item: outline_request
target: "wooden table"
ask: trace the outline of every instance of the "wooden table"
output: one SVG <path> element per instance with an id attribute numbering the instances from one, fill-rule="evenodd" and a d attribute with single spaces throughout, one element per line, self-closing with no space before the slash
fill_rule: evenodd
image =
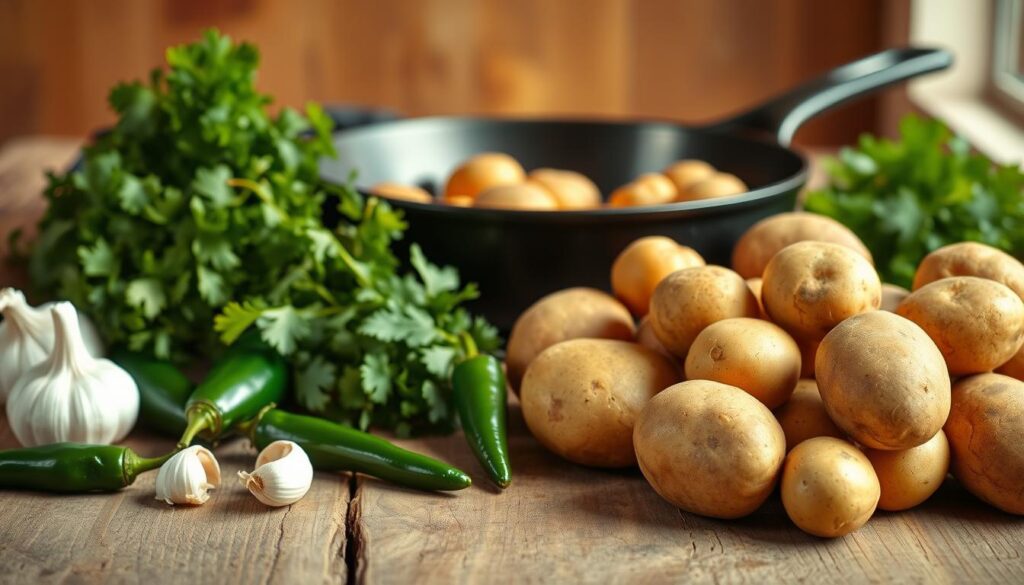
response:
<path id="1" fill-rule="evenodd" d="M 402 442 L 406 446 L 446 460 L 472 473 L 475 487 L 453 494 L 423 494 L 359 476 L 318 473 L 307 497 L 289 508 L 270 509 L 257 502 L 235 480 L 236 472 L 252 465 L 255 453 L 241 440 L 217 449 L 225 480 L 207 504 L 197 508 L 170 507 L 154 499 L 154 473 L 141 476 L 133 486 L 116 494 L 61 496 L 14 492 L 0 493 L 0 583 L 100 582 L 277 583 L 363 582 L 378 583 L 634 582 L 839 583 L 879 582 L 912 583 L 979 582 L 1024 584 L 1024 521 L 985 506 L 951 482 L 921 508 L 901 514 L 879 513 L 863 529 L 842 539 L 824 540 L 803 534 L 788 521 L 777 497 L 747 519 L 724 523 L 683 513 L 657 497 L 637 471 L 611 472 L 573 466 L 544 451 L 525 429 L 517 404 L 512 404 L 510 441 L 516 480 L 503 494 L 490 487 L 459 435 Z M 0 152 L 0 240 L 12 226 L 31 223 L 40 211 L 41 169 L 63 166 L 75 152 L 77 141 L 38 139 L 14 142 Z M 173 442 L 137 432 L 126 442 L 144 455 L 166 452 Z M 17 445 L 4 420 L 0 418 L 0 449 Z M 12 282 L 10 271 L 0 284 Z"/>

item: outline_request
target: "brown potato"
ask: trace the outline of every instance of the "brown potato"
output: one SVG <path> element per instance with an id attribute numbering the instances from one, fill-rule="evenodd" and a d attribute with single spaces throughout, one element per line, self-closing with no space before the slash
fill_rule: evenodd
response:
<path id="1" fill-rule="evenodd" d="M 603 338 L 630 341 L 634 339 L 634 321 L 627 308 L 611 296 L 599 290 L 579 287 L 556 292 L 541 298 L 519 316 L 512 329 L 508 341 L 506 355 L 508 381 L 513 389 L 518 389 L 523 375 L 530 362 L 546 348 L 563 341 L 578 338 Z"/>
<path id="2" fill-rule="evenodd" d="M 889 511 L 897 511 L 909 509 L 922 503 L 934 494 L 943 483 L 949 470 L 950 458 L 950 450 L 948 440 L 943 432 L 939 431 L 933 438 L 921 445 L 905 450 L 893 451 L 866 449 L 865 454 L 872 464 L 881 486 L 881 496 L 878 503 L 879 508 Z"/>
<path id="3" fill-rule="evenodd" d="M 887 283 L 883 283 L 881 289 L 882 295 L 880 309 L 891 312 L 896 312 L 896 309 L 902 300 L 908 296 L 911 292 L 906 289 L 897 285 Z"/>
<path id="4" fill-rule="evenodd" d="M 701 181 L 691 185 L 684 191 L 680 191 L 677 197 L 677 201 L 687 201 L 716 198 L 742 194 L 748 191 L 747 185 L 740 179 L 734 175 L 726 173 L 717 173 Z"/>
<path id="5" fill-rule="evenodd" d="M 460 196 L 475 198 L 484 191 L 497 186 L 521 184 L 526 180 L 526 173 L 520 164 L 511 156 L 501 153 L 482 153 L 467 160 L 454 171 L 447 181 L 444 193 L 445 198 Z"/>
<path id="6" fill-rule="evenodd" d="M 996 369 L 996 373 L 1002 374 L 1020 380 L 1024 381 L 1024 345 L 1022 348 L 1009 360 Z"/>
<path id="7" fill-rule="evenodd" d="M 971 493 L 999 509 L 1013 514 L 1024 515 L 1024 382 L 998 374 L 981 374 L 962 379 L 954 385 L 952 410 L 944 429 L 951 448 L 953 474 Z"/>
<path id="8" fill-rule="evenodd" d="M 473 206 L 474 198 L 467 196 L 460 196 L 450 196 L 441 200 L 442 203 L 458 207 L 469 207 Z"/>
<path id="9" fill-rule="evenodd" d="M 677 189 L 670 179 L 658 173 L 649 173 L 639 177 L 633 181 L 615 190 L 609 198 L 608 204 L 612 207 L 622 207 L 656 205 L 672 202 L 677 197 Z"/>
<path id="10" fill-rule="evenodd" d="M 597 208 L 601 205 L 601 195 L 599 189 L 589 178 L 582 174 L 574 171 L 541 168 L 533 171 L 528 175 L 528 182 L 536 184 L 546 190 L 556 202 L 559 208 L 564 210 Z"/>
<path id="11" fill-rule="evenodd" d="M 688 512 L 719 518 L 738 518 L 752 513 L 768 498 L 774 488 L 785 453 L 785 439 L 782 429 L 766 407 L 747 393 L 732 386 L 705 380 L 694 380 L 677 384 L 664 390 L 649 401 L 636 422 L 633 439 L 638 463 L 645 477 L 658 494 L 674 505 Z"/>
<path id="12" fill-rule="evenodd" d="M 656 351 L 669 358 L 675 363 L 675 357 L 667 350 L 654 333 L 653 328 L 650 324 L 649 318 L 644 316 L 637 327 L 636 336 L 636 342 L 648 348 Z"/>
<path id="13" fill-rule="evenodd" d="M 762 300 L 770 319 L 796 337 L 806 339 L 820 339 L 837 324 L 850 316 L 877 309 L 881 301 L 881 283 L 872 265 L 862 257 L 848 248 L 837 244 L 814 241 L 803 241 L 788 246 L 769 261 L 763 276 Z"/>
<path id="14" fill-rule="evenodd" d="M 808 439 L 821 436 L 825 436 L 845 439 L 845 435 L 835 424 L 829 416 L 820 395 L 816 381 L 807 379 L 799 380 L 793 393 L 787 402 L 775 410 L 775 415 L 785 434 L 787 451 L 791 450 L 800 443 Z"/>
<path id="15" fill-rule="evenodd" d="M 787 455 L 782 473 L 781 494 L 784 507 L 791 520 L 801 529 L 813 535 L 830 538 L 846 535 L 858 529 L 866 523 L 874 513 L 880 496 L 879 481 L 867 457 L 852 444 L 832 437 L 816 437 L 800 443 Z"/>
<path id="16" fill-rule="evenodd" d="M 916 290 L 904 299 L 897 309 L 896 313 L 916 323 L 930 336 L 943 354 L 950 374 L 956 376 L 990 371 L 1009 360 L 1024 345 L 1024 302 L 1009 288 L 995 281 L 969 276 L 943 278 Z"/>
<path id="17" fill-rule="evenodd" d="M 732 318 L 719 321 L 706 327 L 696 337 L 685 359 L 685 375 L 688 380 L 702 379 L 715 381 L 737 387 L 752 395 L 770 409 L 780 406 L 789 399 L 797 383 L 801 367 L 801 355 L 797 344 L 784 330 L 770 322 L 753 318 Z"/>
<path id="18" fill-rule="evenodd" d="M 694 339 L 707 326 L 717 321 L 733 317 L 757 317 L 759 310 L 756 300 L 743 279 L 730 270 L 717 266 L 703 266 L 680 270 L 669 275 L 660 282 L 652 295 L 649 312 L 651 323 L 658 338 L 666 348 L 676 356 L 684 359 Z"/>
<path id="19" fill-rule="evenodd" d="M 636 461 L 632 440 L 634 421 L 650 398 L 679 379 L 676 369 L 664 356 L 638 344 L 623 341 L 599 339 L 575 339 L 556 344 L 543 351 L 529 366 L 522 382 L 521 399 L 523 416 L 533 435 L 548 449 L 566 459 L 584 465 L 603 467 L 624 467 L 634 465 Z"/>
<path id="20" fill-rule="evenodd" d="M 611 274 L 612 289 L 617 297 L 637 316 L 641 317 L 647 314 L 654 289 L 662 279 L 673 272 L 686 268 L 706 265 L 703 257 L 693 249 L 679 244 L 670 238 L 659 236 L 648 236 L 634 241 L 619 254 L 612 265 Z"/>
<path id="21" fill-rule="evenodd" d="M 544 189 L 534 184 L 528 183 L 520 183 L 522 184 L 498 186 L 490 188 L 478 194 L 474 201 L 474 207 L 498 209 L 548 211 L 558 210 L 558 206 L 554 198 Z"/>
<path id="22" fill-rule="evenodd" d="M 851 317 L 834 328 L 821 342 L 816 357 L 816 378 L 826 409 L 833 421 L 854 440 L 870 448 L 892 450 L 908 449 L 925 443 L 942 428 L 950 410 L 950 379 L 941 353 L 925 332 L 914 323 L 895 314 L 883 311 L 873 311 Z"/>
<path id="23" fill-rule="evenodd" d="M 963 242 L 945 246 L 930 253 L 921 262 L 916 271 L 912 289 L 916 290 L 934 281 L 954 276 L 973 276 L 987 279 L 1002 283 L 1024 300 L 1024 265 L 1014 257 L 996 248 L 976 242 Z"/>
<path id="24" fill-rule="evenodd" d="M 675 185 L 678 192 L 682 193 L 691 186 L 715 175 L 717 171 L 709 163 L 699 160 L 681 160 L 672 164 L 663 170 L 663 174 L 671 180 Z"/>
<path id="25" fill-rule="evenodd" d="M 385 198 L 411 201 L 421 203 L 432 203 L 434 199 L 429 192 L 419 187 L 390 182 L 380 182 L 369 189 L 370 193 Z"/>
<path id="26" fill-rule="evenodd" d="M 754 295 L 757 301 L 759 308 L 759 318 L 767 320 L 768 318 L 767 314 L 764 310 L 761 294 L 763 286 L 763 281 L 761 277 L 747 278 L 746 282 L 751 291 Z"/>
<path id="27" fill-rule="evenodd" d="M 770 259 L 785 247 L 800 241 L 820 241 L 829 242 L 845 246 L 872 262 L 872 256 L 866 247 L 856 235 L 845 226 L 828 217 L 806 212 L 789 212 L 775 215 L 760 221 L 745 232 L 737 242 L 733 250 L 732 259 L 733 269 L 745 278 L 761 277 Z"/>
<path id="28" fill-rule="evenodd" d="M 800 349 L 801 353 L 802 364 L 800 378 L 814 379 L 816 377 L 815 370 L 815 362 L 818 349 L 820 345 L 821 341 L 816 339 L 797 339 L 795 338 Z"/>

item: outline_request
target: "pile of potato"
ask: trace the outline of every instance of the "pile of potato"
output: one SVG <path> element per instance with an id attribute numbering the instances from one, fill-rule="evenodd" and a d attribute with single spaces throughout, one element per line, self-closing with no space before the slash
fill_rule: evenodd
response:
<path id="1" fill-rule="evenodd" d="M 773 216 L 752 227 L 735 245 L 732 269 L 707 265 L 698 253 L 665 237 L 645 237 L 625 248 L 610 270 L 614 296 L 588 288 L 567 289 L 540 299 L 517 320 L 508 342 L 508 375 L 532 434 L 551 451 L 578 464 L 602 467 L 637 466 L 658 494 L 685 511 L 718 518 L 738 518 L 758 510 L 779 484 L 783 506 L 794 523 L 809 534 L 837 537 L 860 528 L 877 510 L 904 510 L 922 503 L 938 489 L 950 471 L 972 494 L 1007 513 L 1024 513 L 1024 265 L 1007 254 L 979 243 L 960 243 L 935 250 L 919 265 L 912 292 L 880 282 L 868 250 L 852 232 L 829 218 L 797 212 Z"/>
<path id="2" fill-rule="evenodd" d="M 541 168 L 527 173 L 519 162 L 509 155 L 501 153 L 482 153 L 467 160 L 454 171 L 447 181 L 442 198 L 437 200 L 423 188 L 390 182 L 380 183 L 371 188 L 370 192 L 381 197 L 427 203 L 438 202 L 453 206 L 545 211 L 592 209 L 602 207 L 601 194 L 597 186 L 587 177 L 575 171 Z M 647 173 L 614 191 L 609 198 L 608 207 L 642 206 L 727 196 L 747 192 L 747 186 L 734 175 L 719 172 L 706 162 L 695 160 L 681 160 L 671 165 L 661 173 Z"/>

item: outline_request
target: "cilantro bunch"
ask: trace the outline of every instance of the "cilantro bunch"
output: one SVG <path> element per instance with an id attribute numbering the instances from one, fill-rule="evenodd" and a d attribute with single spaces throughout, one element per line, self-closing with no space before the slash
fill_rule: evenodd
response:
<path id="1" fill-rule="evenodd" d="M 883 281 L 909 287 L 918 264 L 925 255 L 941 246 L 966 240 L 982 242 L 1002 249 L 1018 257 L 1024 256 L 1024 173 L 1015 165 L 998 166 L 983 155 L 971 152 L 969 145 L 940 122 L 910 115 L 900 122 L 901 138 L 897 142 L 863 135 L 857 148 L 843 149 L 837 158 L 825 163 L 831 185 L 808 195 L 804 209 L 833 217 L 851 228 L 871 250 Z"/>
<path id="2" fill-rule="evenodd" d="M 258 54 L 255 48 L 209 30 L 199 42 L 167 50 L 168 71 L 155 70 L 147 83 L 121 83 L 110 92 L 110 103 L 119 117 L 115 126 L 84 151 L 80 167 L 66 174 L 50 175 L 46 194 L 49 204 L 28 262 L 33 284 L 45 294 L 70 300 L 93 318 L 108 344 L 179 361 L 214 355 L 250 328 L 291 361 L 296 401 L 308 411 L 365 428 L 374 424 L 406 432 L 451 429 L 449 371 L 463 351 L 460 339 L 469 335 L 486 351 L 497 347 L 496 333 L 484 320 L 472 318 L 459 304 L 478 295 L 474 286 L 461 287 L 455 270 L 434 266 L 412 245 L 413 273 L 402 275 L 390 247 L 406 227 L 400 216 L 383 201 L 367 199 L 348 187 L 328 185 L 319 179 L 318 160 L 335 154 L 330 139 L 331 121 L 316 104 L 307 106 L 303 114 L 285 107 L 274 117 L 266 112 L 271 99 L 254 88 Z M 343 221 L 337 226 L 326 226 L 320 217 L 326 206 L 336 207 Z"/>

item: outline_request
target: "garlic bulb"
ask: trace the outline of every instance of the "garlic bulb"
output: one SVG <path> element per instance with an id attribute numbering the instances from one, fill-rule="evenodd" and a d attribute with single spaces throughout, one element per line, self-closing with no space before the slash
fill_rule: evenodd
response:
<path id="1" fill-rule="evenodd" d="M 209 490 L 220 486 L 221 478 L 220 467 L 212 452 L 203 447 L 196 445 L 187 448 L 175 454 L 160 468 L 156 480 L 156 499 L 164 501 L 169 505 L 182 504 L 201 505 L 209 499 Z"/>
<path id="2" fill-rule="evenodd" d="M 93 358 L 86 349 L 79 330 L 77 314 L 73 306 L 67 302 L 56 304 L 51 310 L 55 335 L 53 351 L 45 360 L 29 369 L 16 383 L 7 401 L 7 417 L 13 433 L 24 446 L 33 446 L 66 441 L 99 444 L 109 444 L 124 438 L 135 424 L 139 408 L 139 393 L 133 378 L 110 360 Z"/>
<path id="3" fill-rule="evenodd" d="M 238 475 L 242 483 L 258 500 L 267 505 L 276 507 L 289 505 L 298 501 L 308 492 L 312 481 L 313 469 L 310 461 L 305 451 L 294 442 L 281 440 L 273 442 L 261 451 L 256 460 L 256 469 L 251 473 L 240 471 Z"/>
<path id="4" fill-rule="evenodd" d="M 11 288 L 0 289 L 0 310 L 5 318 L 0 324 L 0 405 L 4 402 L 18 380 L 26 371 L 44 360 L 54 348 L 54 328 L 50 310 L 52 303 L 36 308 L 29 306 L 22 291 Z M 95 328 L 85 315 L 80 315 L 80 327 L 84 342 L 92 355 L 98 357 L 102 355 L 103 348 Z"/>

